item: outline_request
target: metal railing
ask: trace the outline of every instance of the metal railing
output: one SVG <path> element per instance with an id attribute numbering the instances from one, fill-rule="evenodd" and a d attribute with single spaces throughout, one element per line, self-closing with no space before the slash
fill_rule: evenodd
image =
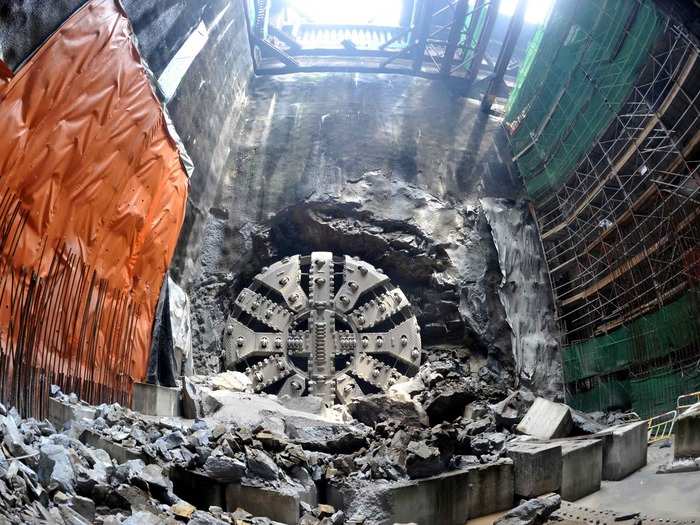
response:
<path id="1" fill-rule="evenodd" d="M 648 444 L 650 444 L 666 439 L 670 438 L 673 433 L 678 413 L 676 409 L 656 416 L 648 420 Z"/>
<path id="2" fill-rule="evenodd" d="M 677 407 L 676 409 L 680 415 L 693 405 L 700 403 L 700 390 L 692 393 L 682 395 L 677 398 Z"/>

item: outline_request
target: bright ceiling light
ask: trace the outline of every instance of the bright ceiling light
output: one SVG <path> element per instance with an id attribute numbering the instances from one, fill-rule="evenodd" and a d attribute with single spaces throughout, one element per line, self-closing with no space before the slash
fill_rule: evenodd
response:
<path id="1" fill-rule="evenodd" d="M 554 0 L 528 0 L 525 16 L 526 23 L 537 24 L 542 24 L 546 19 L 552 7 Z M 511 16 L 514 12 L 518 2 L 518 0 L 502 0 L 500 4 L 499 13 Z"/>
<path id="2" fill-rule="evenodd" d="M 290 5 L 304 14 L 312 23 L 321 24 L 392 26 L 399 26 L 403 1 L 404 0 L 291 0 Z"/>

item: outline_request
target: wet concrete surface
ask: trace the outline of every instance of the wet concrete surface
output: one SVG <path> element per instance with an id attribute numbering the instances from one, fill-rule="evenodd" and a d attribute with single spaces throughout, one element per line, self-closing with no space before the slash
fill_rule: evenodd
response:
<path id="1" fill-rule="evenodd" d="M 627 513 L 638 512 L 651 516 L 667 519 L 687 519 L 700 517 L 700 472 L 669 474 L 655 474 L 658 466 L 672 461 L 673 447 L 661 448 L 660 444 L 654 444 L 648 448 L 648 462 L 646 466 L 623 480 L 619 481 L 603 481 L 600 491 L 578 500 L 576 504 L 590 508 L 604 509 Z"/>

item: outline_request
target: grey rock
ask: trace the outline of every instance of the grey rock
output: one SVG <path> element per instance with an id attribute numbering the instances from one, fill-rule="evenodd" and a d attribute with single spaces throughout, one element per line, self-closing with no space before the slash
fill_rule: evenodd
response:
<path id="1" fill-rule="evenodd" d="M 407 474 L 412 478 L 419 478 L 433 476 L 443 471 L 445 467 L 438 448 L 427 445 L 425 442 L 418 442 L 414 441 L 409 443 L 407 448 L 406 467 Z"/>
<path id="2" fill-rule="evenodd" d="M 655 473 L 660 474 L 694 472 L 700 470 L 700 458 L 695 460 L 688 458 L 690 459 L 679 459 L 667 464 L 660 465 Z"/>
<path id="3" fill-rule="evenodd" d="M 224 406 L 223 402 L 221 400 L 211 393 L 208 393 L 203 396 L 202 403 L 202 411 L 204 416 L 208 416 L 215 413 Z"/>
<path id="4" fill-rule="evenodd" d="M 142 509 L 150 503 L 149 495 L 141 489 L 135 486 L 123 484 L 121 484 L 109 494 L 107 499 L 109 507 L 127 509 Z"/>
<path id="5" fill-rule="evenodd" d="M 428 425 L 428 417 L 424 409 L 416 401 L 401 401 L 384 394 L 357 397 L 349 403 L 348 410 L 355 419 L 371 427 L 375 427 L 379 423 L 386 421 L 395 421 L 402 427 L 424 427 Z"/>
<path id="6" fill-rule="evenodd" d="M 128 518 L 122 522 L 122 525 L 161 525 L 165 522 L 162 518 L 150 512 L 144 511 L 139 511 L 134 513 Z"/>
<path id="7" fill-rule="evenodd" d="M 60 445 L 47 444 L 40 447 L 39 462 L 37 472 L 39 479 L 44 486 L 50 487 L 54 485 L 58 486 L 63 491 L 71 494 L 75 492 L 76 474 L 68 455 L 68 450 Z"/>
<path id="8" fill-rule="evenodd" d="M 561 497 L 557 494 L 548 494 L 527 501 L 514 508 L 495 521 L 493 525 L 539 525 L 545 523 L 548 517 L 560 507 L 561 503 Z"/>
<path id="9" fill-rule="evenodd" d="M 240 481 L 246 472 L 246 464 L 242 461 L 224 456 L 216 456 L 210 455 L 207 459 L 204 465 L 204 470 L 209 476 L 218 481 L 227 483 Z"/>
<path id="10" fill-rule="evenodd" d="M 575 409 L 569 407 L 573 423 L 575 434 L 594 434 L 605 430 L 606 426 L 598 422 L 595 418 Z"/>
<path id="11" fill-rule="evenodd" d="M 482 418 L 471 422 L 464 426 L 462 430 L 467 436 L 475 436 L 488 431 L 494 428 L 495 426 L 492 420 L 488 418 Z"/>
<path id="12" fill-rule="evenodd" d="M 500 402 L 490 406 L 491 410 L 495 416 L 496 423 L 502 427 L 511 428 L 518 424 L 527 411 L 527 410 L 534 400 L 534 396 L 528 392 L 524 390 L 513 392 Z"/>
<path id="13" fill-rule="evenodd" d="M 31 455 L 35 453 L 35 450 L 24 442 L 24 438 L 17 425 L 13 417 L 2 415 L 4 416 L 0 416 L 0 429 L 3 435 L 3 442 L 13 456 L 17 457 Z"/>
<path id="14" fill-rule="evenodd" d="M 429 399 L 423 404 L 430 420 L 430 424 L 435 425 L 444 421 L 451 421 L 458 417 L 462 417 L 466 405 L 475 399 L 478 395 L 478 386 L 469 378 L 461 378 L 458 380 L 453 380 L 441 383 L 438 389 L 431 389 Z"/>
<path id="15" fill-rule="evenodd" d="M 463 469 L 471 466 L 480 464 L 479 457 L 472 455 L 458 455 L 451 458 L 450 463 L 450 468 L 455 469 Z"/>
<path id="16" fill-rule="evenodd" d="M 169 477 L 165 475 L 162 466 L 155 464 L 147 464 L 138 477 L 148 485 L 149 489 L 154 496 L 158 497 L 158 494 L 166 494 L 171 492 L 173 488 L 173 484 Z"/>
<path id="17" fill-rule="evenodd" d="M 115 472 L 115 476 L 121 483 L 130 483 L 135 478 L 139 478 L 145 468 L 145 464 L 143 460 L 138 459 L 134 460 L 130 460 L 116 467 Z"/>
<path id="18" fill-rule="evenodd" d="M 221 520 L 207 513 L 200 510 L 196 510 L 192 515 L 189 521 L 188 520 L 188 525 L 227 525 L 227 522 Z"/>
<path id="19" fill-rule="evenodd" d="M 479 419 L 485 416 L 489 413 L 489 407 L 485 402 L 481 401 L 473 401 L 466 406 L 464 412 L 464 417 L 468 419 L 475 420 Z"/>
<path id="20" fill-rule="evenodd" d="M 63 522 L 66 525 L 90 525 L 91 521 L 88 519 L 76 509 L 66 505 L 59 505 L 58 510 Z"/>
<path id="21" fill-rule="evenodd" d="M 366 445 L 370 429 L 362 424 L 355 425 L 347 424 L 327 423 L 295 417 L 287 417 L 285 421 L 285 431 L 290 440 L 308 450 L 336 453 L 347 453 L 355 451 Z"/>
<path id="22" fill-rule="evenodd" d="M 264 479 L 273 480 L 278 479 L 279 475 L 279 470 L 272 458 L 262 451 L 254 448 L 247 448 L 246 452 L 248 472 L 248 476 L 257 476 Z"/>
<path id="23" fill-rule="evenodd" d="M 190 419 L 195 419 L 203 417 L 202 400 L 202 395 L 200 387 L 190 380 L 188 377 L 183 378 L 181 393 L 182 395 L 182 405 L 183 417 Z"/>
<path id="24" fill-rule="evenodd" d="M 79 496 L 74 496 L 70 498 L 69 503 L 72 509 L 82 516 L 87 522 L 91 523 L 94 521 L 96 508 L 95 502 L 91 499 L 85 497 Z"/>

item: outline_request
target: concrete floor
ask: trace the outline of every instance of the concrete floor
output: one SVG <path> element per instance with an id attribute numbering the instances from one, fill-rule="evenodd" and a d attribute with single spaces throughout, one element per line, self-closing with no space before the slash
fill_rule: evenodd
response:
<path id="1" fill-rule="evenodd" d="M 577 501 L 576 504 L 584 507 L 622 512 L 640 512 L 649 516 L 667 519 L 685 519 L 700 518 L 700 472 L 669 474 L 656 474 L 657 466 L 671 462 L 673 447 L 662 448 L 659 443 L 648 447 L 648 462 L 646 466 L 623 480 L 615 482 L 603 480 L 601 490 Z"/>
<path id="2" fill-rule="evenodd" d="M 492 525 L 496 519 L 497 519 L 506 513 L 504 512 L 497 513 L 469 520 L 467 521 L 466 525 Z"/>

